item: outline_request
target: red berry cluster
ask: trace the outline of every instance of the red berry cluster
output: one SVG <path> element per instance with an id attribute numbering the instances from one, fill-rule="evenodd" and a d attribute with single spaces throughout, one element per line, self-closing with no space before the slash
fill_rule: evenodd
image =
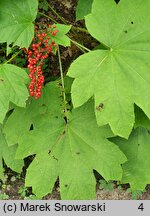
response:
<path id="1" fill-rule="evenodd" d="M 51 36 L 56 36 L 58 30 L 54 29 L 57 27 L 48 25 L 48 30 L 46 33 L 42 33 L 36 25 L 35 28 L 35 36 L 33 39 L 32 43 L 31 48 L 29 48 L 27 52 L 28 60 L 29 75 L 31 81 L 29 85 L 30 96 L 32 97 L 36 97 L 34 98 L 37 99 L 41 97 L 41 93 L 44 81 L 43 70 L 42 72 L 42 67 L 44 63 L 44 59 L 48 58 L 49 55 L 57 46 L 54 41 L 54 40 L 51 39 Z"/>

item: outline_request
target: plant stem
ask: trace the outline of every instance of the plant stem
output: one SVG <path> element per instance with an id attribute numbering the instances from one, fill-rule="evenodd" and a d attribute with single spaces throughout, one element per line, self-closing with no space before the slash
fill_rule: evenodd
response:
<path id="1" fill-rule="evenodd" d="M 70 39 L 72 43 L 73 43 L 77 46 L 80 47 L 85 50 L 89 52 L 92 51 L 79 43 L 71 39 Z"/>
<path id="2" fill-rule="evenodd" d="M 53 21 L 54 23 L 58 23 L 58 22 L 54 20 L 54 19 L 47 15 L 41 12 L 37 12 L 41 15 L 44 16 L 49 19 Z"/>
<path id="3" fill-rule="evenodd" d="M 11 58 L 1 64 L 6 64 L 12 61 L 15 57 L 19 55 L 22 50 L 19 50 L 18 52 L 13 55 L 12 56 Z"/>
<path id="4" fill-rule="evenodd" d="M 53 8 L 50 4 L 50 3 L 46 1 L 47 3 L 47 4 L 54 14 L 66 25 L 67 25 L 67 24 L 66 20 L 61 17 Z"/>
<path id="5" fill-rule="evenodd" d="M 71 39 L 70 39 L 72 43 L 73 43 L 80 49 L 82 49 L 80 50 L 84 53 L 86 52 L 83 50 L 89 51 L 87 52 L 91 51 L 91 50 L 82 45 L 75 41 Z M 66 21 L 56 12 L 50 4 L 46 1 L 48 5 L 54 14 L 56 14 L 59 19 L 65 24 L 67 25 Z M 87 32 L 89 31 L 83 28 L 77 27 L 72 26 L 72 29 L 73 33 L 75 29 L 76 30 L 84 32 L 90 34 Z M 47 15 L 41 12 L 38 13 L 50 19 L 55 23 L 59 23 L 58 22 L 54 20 L 54 19 Z"/>
<path id="6" fill-rule="evenodd" d="M 87 29 L 78 27 L 72 26 L 72 29 L 75 30 L 87 33 L 88 35 L 89 33 Z"/>
<path id="7" fill-rule="evenodd" d="M 86 53 L 86 51 L 82 48 L 76 44 L 75 43 L 76 47 L 77 47 L 84 53 Z"/>
<path id="8" fill-rule="evenodd" d="M 62 92 L 64 103 L 64 108 L 66 120 L 68 121 L 68 113 L 66 105 L 66 99 L 65 88 L 64 79 L 62 65 L 60 53 L 59 44 L 58 46 L 58 55 L 59 63 L 61 78 L 62 88 Z"/>
<path id="9" fill-rule="evenodd" d="M 87 33 L 88 34 L 89 34 L 88 30 L 84 28 L 72 26 L 72 30 L 74 33 L 74 29 L 75 30 Z M 53 21 L 54 23 L 58 23 L 56 20 L 49 16 L 41 12 L 37 12 L 41 15 L 44 16 L 49 19 Z M 61 21 L 65 24 L 68 24 L 64 21 Z M 54 9 L 53 8 L 53 10 L 54 10 Z M 59 14 L 59 16 L 60 16 L 60 15 Z M 61 17 L 61 19 L 62 19 L 62 18 Z"/>

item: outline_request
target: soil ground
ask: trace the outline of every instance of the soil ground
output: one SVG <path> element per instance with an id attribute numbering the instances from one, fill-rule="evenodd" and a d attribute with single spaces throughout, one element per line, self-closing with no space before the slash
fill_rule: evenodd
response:
<path id="1" fill-rule="evenodd" d="M 20 177 L 18 178 L 16 174 L 10 171 L 8 171 L 6 175 L 7 177 L 7 179 L 3 185 L 7 186 L 5 187 L 1 186 L 0 189 L 0 195 L 2 194 L 6 194 L 7 196 L 8 197 L 3 199 L 15 200 L 30 199 L 32 193 L 31 188 L 26 189 L 24 186 L 24 177 Z M 99 189 L 99 187 L 97 184 L 97 200 L 131 200 L 132 198 L 132 194 L 126 191 L 128 186 L 127 185 L 123 185 L 121 189 L 117 188 L 115 184 L 114 183 L 114 187 L 113 191 L 109 191 L 105 189 Z M 56 184 L 52 193 L 50 194 L 49 194 L 42 199 L 46 200 L 59 200 L 61 199 L 60 196 L 58 184 Z M 150 185 L 148 185 L 145 192 L 141 195 L 136 197 L 138 198 L 135 199 L 142 200 L 150 200 Z M 20 189 L 21 188 L 25 188 L 25 194 L 21 193 L 19 193 Z"/>

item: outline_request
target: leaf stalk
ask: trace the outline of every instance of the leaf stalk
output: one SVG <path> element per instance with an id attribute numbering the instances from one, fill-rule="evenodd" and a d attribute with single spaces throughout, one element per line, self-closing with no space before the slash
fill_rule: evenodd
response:
<path id="1" fill-rule="evenodd" d="M 6 64 L 10 62 L 16 57 L 19 55 L 22 50 L 19 50 L 18 52 L 13 55 L 12 56 L 11 58 L 1 64 Z"/>
<path id="2" fill-rule="evenodd" d="M 59 45 L 58 46 L 58 54 L 59 64 L 61 77 L 62 91 L 63 98 L 64 104 L 64 110 L 67 123 L 68 121 L 68 111 L 66 105 L 67 104 L 65 90 L 64 78 L 63 73 L 62 64 L 60 52 Z"/>

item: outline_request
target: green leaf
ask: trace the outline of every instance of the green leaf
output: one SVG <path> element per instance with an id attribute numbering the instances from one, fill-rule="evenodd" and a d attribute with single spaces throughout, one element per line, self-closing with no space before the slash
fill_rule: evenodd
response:
<path id="1" fill-rule="evenodd" d="M 55 122 L 49 121 L 48 115 L 42 127 L 29 132 L 29 134 L 20 141 L 17 154 L 17 158 L 23 158 L 32 154 L 38 154 L 34 161 L 34 165 L 29 166 L 26 178 L 26 186 L 33 186 L 36 195 L 43 196 L 50 192 L 49 190 L 54 184 L 55 179 L 59 174 L 61 199 L 95 199 L 95 195 L 96 181 L 93 173 L 93 169 L 97 170 L 107 181 L 122 178 L 122 171 L 121 164 L 125 162 L 126 158 L 116 145 L 106 139 L 109 137 L 113 135 L 108 126 L 99 128 L 97 126 L 93 110 L 93 104 L 89 103 L 84 106 L 75 110 L 73 110 L 69 117 L 69 121 L 67 125 L 59 118 L 56 126 L 52 124 Z M 39 179 L 39 167 L 46 167 L 46 171 L 42 173 L 42 178 Z M 51 169 L 55 170 L 51 177 L 48 173 L 51 173 Z M 35 175 L 34 179 L 32 174 L 33 170 Z M 39 189 L 45 185 L 42 191 Z M 42 152 L 46 152 L 44 157 Z M 43 159 L 38 160 L 38 156 Z M 47 166 L 45 161 L 49 161 Z"/>
<path id="2" fill-rule="evenodd" d="M 143 5 L 142 0 L 132 1 L 120 1 L 118 5 L 112 0 L 94 0 L 92 8 L 92 13 L 86 17 L 85 21 L 88 30 L 91 35 L 108 48 L 108 50 L 100 50 L 92 51 L 79 57 L 71 66 L 67 75 L 76 79 L 74 80 L 72 87 L 72 98 L 74 107 L 80 106 L 93 96 L 95 100 L 95 110 L 97 121 L 99 126 L 109 124 L 114 134 L 127 138 L 132 130 L 134 123 L 134 104 L 138 105 L 150 119 L 150 102 L 149 98 L 150 92 L 150 60 L 150 50 L 149 46 L 150 28 L 150 15 L 149 17 L 150 5 L 148 0 L 146 0 Z"/>
<path id="3" fill-rule="evenodd" d="M 100 189 L 102 189 L 112 192 L 114 189 L 114 185 L 113 181 L 110 181 L 108 182 L 102 179 L 102 180 L 99 181 L 100 187 Z"/>
<path id="4" fill-rule="evenodd" d="M 73 82 L 73 79 L 67 76 L 65 76 L 64 79 L 65 88 L 65 92 L 66 94 L 70 94 L 71 90 L 71 86 Z"/>
<path id="5" fill-rule="evenodd" d="M 58 34 L 57 32 L 56 36 L 54 36 L 50 35 L 51 39 L 52 39 L 54 40 L 56 44 L 61 45 L 65 47 L 70 46 L 70 39 L 66 34 L 70 31 L 71 27 L 71 25 L 57 24 L 55 25 L 57 30 L 58 30 Z"/>
<path id="6" fill-rule="evenodd" d="M 30 130 L 32 123 L 34 128 L 38 128 L 47 117 L 48 114 L 55 119 L 57 119 L 61 113 L 61 103 L 60 90 L 58 87 L 56 82 L 50 82 L 52 83 L 46 85 L 43 89 L 42 96 L 41 98 L 37 100 L 33 99 L 29 99 L 27 102 L 27 106 L 24 108 L 16 107 L 5 123 L 3 131 L 6 137 L 6 139 L 8 143 L 8 145 L 13 145 L 19 142 L 22 137 Z M 54 124 L 55 126 L 55 121 Z"/>
<path id="7" fill-rule="evenodd" d="M 16 0 L 7 0 L 3 1 L 0 1 L 0 43 L 6 42 L 9 44 L 13 43 L 13 46 L 17 45 L 20 47 L 24 47 L 28 48 L 34 36 L 34 26 L 33 21 L 35 20 L 37 13 L 38 5 L 38 1 L 36 0 L 31 0 L 33 1 L 27 0 L 20 1 Z"/>
<path id="8" fill-rule="evenodd" d="M 25 71 L 22 69 L 14 65 L 8 64 L 2 64 L 4 65 L 0 65 L 0 123 L 2 123 L 8 110 L 9 104 L 10 101 L 19 106 L 24 107 L 25 107 L 26 103 L 25 102 L 28 98 L 28 90 L 25 84 L 28 82 L 28 77 Z"/>
<path id="9" fill-rule="evenodd" d="M 9 117 L 6 122 L 4 126 L 3 133 L 5 134 L 7 142 L 9 146 L 16 144 L 24 134 L 25 133 L 30 130 L 30 129 L 32 122 L 30 114 L 30 110 L 28 108 L 24 108 L 16 107 L 13 112 Z M 17 124 L 16 122 L 17 119 Z"/>
<path id="10" fill-rule="evenodd" d="M 76 21 L 83 19 L 84 19 L 84 17 L 90 13 L 92 9 L 92 6 L 93 0 L 79 0 L 78 3 L 76 11 Z"/>
<path id="11" fill-rule="evenodd" d="M 113 138 L 112 140 L 116 143 L 117 143 L 120 148 L 126 156 L 128 160 L 127 162 L 123 164 L 123 172 L 122 183 L 129 183 L 131 187 L 132 191 L 140 190 L 143 191 L 146 185 L 150 183 L 150 174 L 149 170 L 150 164 L 150 159 L 149 155 L 150 149 L 150 135 L 146 129 L 140 127 L 138 128 L 132 132 L 128 140 L 126 140 L 122 138 Z"/>
<path id="12" fill-rule="evenodd" d="M 34 161 L 31 164 L 27 170 L 27 174 L 26 176 L 25 183 L 26 187 L 31 187 L 31 185 L 33 189 L 33 193 L 36 194 L 37 197 L 42 197 L 49 192 L 50 193 L 51 193 L 58 176 L 58 171 L 57 164 L 58 164 L 57 160 L 52 157 L 47 153 L 43 153 L 42 151 L 42 153 L 35 157 Z M 31 180 L 32 178 L 32 182 Z"/>
<path id="13" fill-rule="evenodd" d="M 17 159 L 15 159 L 15 155 L 17 147 L 17 145 L 11 146 L 13 147 L 8 147 L 7 143 L 3 134 L 2 133 L 2 125 L 0 125 L 0 180 L 3 176 L 3 164 L 2 160 L 4 159 L 5 162 L 7 166 L 11 168 L 12 170 L 17 172 L 21 172 L 23 165 L 24 165 L 23 160 Z"/>
<path id="14" fill-rule="evenodd" d="M 135 106 L 135 126 L 134 127 L 136 128 L 140 126 L 145 128 L 150 129 L 150 120 L 141 109 L 137 106 Z"/>
<path id="15" fill-rule="evenodd" d="M 136 191 L 132 191 L 132 200 L 137 200 L 139 196 L 142 196 L 143 192 L 143 191 L 138 190 Z"/>

